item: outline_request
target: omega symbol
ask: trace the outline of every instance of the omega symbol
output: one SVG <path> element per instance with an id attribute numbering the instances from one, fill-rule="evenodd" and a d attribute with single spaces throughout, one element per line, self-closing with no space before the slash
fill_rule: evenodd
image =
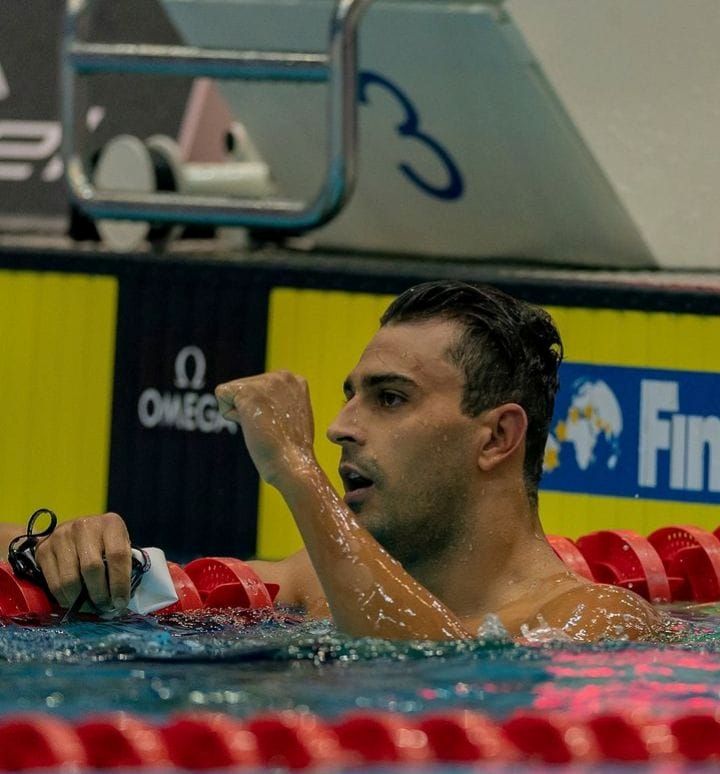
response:
<path id="1" fill-rule="evenodd" d="M 185 346 L 178 354 L 175 361 L 175 386 L 180 389 L 188 389 L 199 390 L 203 388 L 205 384 L 205 377 L 207 365 L 205 357 L 201 349 L 196 346 Z M 190 374 L 189 361 L 193 360 L 192 375 Z"/>

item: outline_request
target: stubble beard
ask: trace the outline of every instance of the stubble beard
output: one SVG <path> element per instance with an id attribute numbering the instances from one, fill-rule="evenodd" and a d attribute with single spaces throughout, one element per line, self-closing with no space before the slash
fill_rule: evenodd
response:
<path id="1" fill-rule="evenodd" d="M 358 514 L 358 520 L 387 552 L 403 565 L 408 572 L 422 574 L 423 569 L 445 560 L 449 553 L 459 547 L 465 533 L 466 512 L 465 507 L 466 500 L 464 488 L 459 482 L 453 481 L 440 488 L 436 487 L 421 493 L 413 498 L 406 498 L 400 503 L 390 503 L 382 510 Z"/>

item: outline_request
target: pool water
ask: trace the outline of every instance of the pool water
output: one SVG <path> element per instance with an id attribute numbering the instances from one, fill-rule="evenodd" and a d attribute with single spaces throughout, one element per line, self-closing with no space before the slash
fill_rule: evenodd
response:
<path id="1" fill-rule="evenodd" d="M 162 721 L 177 711 L 207 709 L 244 717 L 266 710 L 293 709 L 308 710 L 330 719 L 355 708 L 420 713 L 462 708 L 482 711 L 500 721 L 520 709 L 568 711 L 579 717 L 600 712 L 638 710 L 656 717 L 675 716 L 692 711 L 716 711 L 720 697 L 720 605 L 668 610 L 660 643 L 613 642 L 590 646 L 554 641 L 519 646 L 493 630 L 474 641 L 393 643 L 381 640 L 349 638 L 340 634 L 326 621 L 306 620 L 295 614 L 248 614 L 236 611 L 209 611 L 158 618 L 132 618 L 111 622 L 16 621 L 0 623 L 0 659 L 4 691 L 0 691 L 0 714 L 30 711 L 50 712 L 69 719 L 120 709 Z"/>

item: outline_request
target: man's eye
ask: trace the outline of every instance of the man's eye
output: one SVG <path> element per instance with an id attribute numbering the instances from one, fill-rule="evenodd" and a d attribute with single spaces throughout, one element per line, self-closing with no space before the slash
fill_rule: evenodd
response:
<path id="1" fill-rule="evenodd" d="M 381 406 L 388 408 L 393 408 L 403 404 L 406 400 L 404 396 L 397 393 L 383 390 L 379 393 L 378 400 Z"/>

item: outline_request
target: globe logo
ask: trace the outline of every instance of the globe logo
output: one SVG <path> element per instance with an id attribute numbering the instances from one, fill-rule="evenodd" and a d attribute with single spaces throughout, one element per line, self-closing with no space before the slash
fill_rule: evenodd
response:
<path id="1" fill-rule="evenodd" d="M 620 454 L 619 440 L 623 429 L 623 418 L 619 403 L 614 393 L 605 381 L 580 378 L 573 383 L 570 402 L 564 417 L 559 420 L 549 434 L 544 457 L 544 470 L 549 473 L 561 466 L 563 453 L 572 450 L 578 469 L 584 472 L 594 465 L 600 465 L 612 470 L 616 468 Z"/>

